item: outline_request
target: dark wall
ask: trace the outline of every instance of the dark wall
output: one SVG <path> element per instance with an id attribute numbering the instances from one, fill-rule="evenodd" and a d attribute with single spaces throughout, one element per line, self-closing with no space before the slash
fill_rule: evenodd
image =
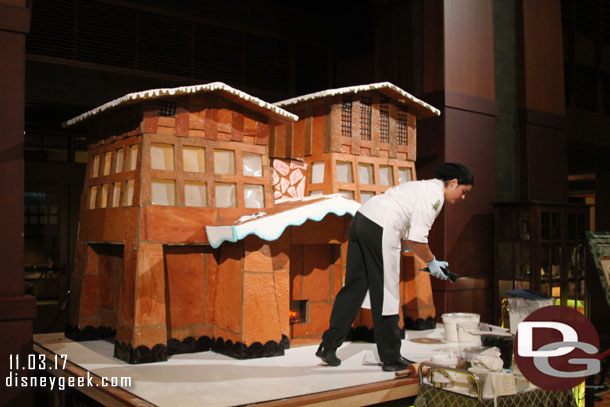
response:
<path id="1" fill-rule="evenodd" d="M 9 356 L 14 357 L 18 354 L 24 361 L 32 350 L 32 323 L 35 313 L 35 302 L 33 298 L 24 296 L 23 230 L 24 224 L 24 188 L 23 184 L 24 172 L 23 147 L 24 141 L 23 131 L 24 127 L 25 37 L 29 30 L 30 14 L 25 2 L 13 1 L 0 1 L 0 81 L 0 111 L 2 111 L 2 135 L 0 139 L 0 212 L 2 216 L 2 232 L 0 236 L 0 273 L 2 280 L 0 287 L 0 361 L 0 376 L 7 377 L 15 373 L 9 370 Z M 11 387 L 7 389 L 4 379 L 0 385 L 0 405 L 28 405 L 30 401 L 27 389 Z"/>

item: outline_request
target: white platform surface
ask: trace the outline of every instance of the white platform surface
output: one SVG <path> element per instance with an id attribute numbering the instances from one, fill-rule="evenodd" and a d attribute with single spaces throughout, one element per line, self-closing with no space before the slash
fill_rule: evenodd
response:
<path id="1" fill-rule="evenodd" d="M 318 345 L 294 347 L 286 350 L 284 356 L 243 360 L 234 359 L 211 351 L 170 356 L 167 362 L 131 365 L 113 357 L 114 344 L 100 340 L 83 342 L 45 343 L 37 342 L 57 354 L 67 354 L 69 361 L 99 376 L 112 377 L 132 377 L 132 386 L 124 389 L 157 406 L 231 406 L 282 399 L 354 386 L 395 379 L 394 372 L 383 372 L 380 367 L 362 364 L 365 358 L 369 361 L 377 357 L 375 344 L 356 342 L 346 342 L 337 350 L 337 356 L 343 361 L 340 367 L 328 367 L 314 355 Z M 413 342 L 408 339 L 425 337 L 443 339 L 442 325 L 433 330 L 419 331 L 407 331 L 407 337 L 402 343 L 401 351 L 404 356 L 415 361 L 429 360 L 433 354 L 453 348 L 455 344 L 422 344 Z"/>

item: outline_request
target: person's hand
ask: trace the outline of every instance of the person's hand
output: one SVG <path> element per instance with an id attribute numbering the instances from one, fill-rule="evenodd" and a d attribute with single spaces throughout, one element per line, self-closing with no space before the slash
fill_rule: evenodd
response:
<path id="1" fill-rule="evenodd" d="M 444 261 L 437 261 L 435 257 L 431 260 L 431 261 L 427 263 L 431 275 L 442 280 L 446 280 L 449 278 L 441 269 L 441 267 L 447 268 L 448 266 L 448 262 Z"/>

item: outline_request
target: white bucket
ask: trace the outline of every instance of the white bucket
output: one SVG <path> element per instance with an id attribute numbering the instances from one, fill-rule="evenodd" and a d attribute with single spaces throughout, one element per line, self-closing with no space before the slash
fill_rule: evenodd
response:
<path id="1" fill-rule="evenodd" d="M 529 314 L 539 309 L 553 304 L 553 300 L 552 298 L 540 300 L 533 300 L 516 297 L 518 298 L 508 298 L 510 323 L 510 331 L 512 334 L 516 334 L 519 323 L 523 321 Z"/>
<path id="2" fill-rule="evenodd" d="M 477 330 L 481 315 L 473 313 L 449 313 L 442 316 L 445 332 L 445 339 L 450 342 L 471 343 L 480 343 L 480 335 L 471 335 L 470 331 L 474 331 Z"/>
<path id="3" fill-rule="evenodd" d="M 456 355 L 444 353 L 440 353 L 435 355 L 431 358 L 431 362 L 435 364 L 452 368 L 456 368 L 458 363 L 458 359 Z"/>

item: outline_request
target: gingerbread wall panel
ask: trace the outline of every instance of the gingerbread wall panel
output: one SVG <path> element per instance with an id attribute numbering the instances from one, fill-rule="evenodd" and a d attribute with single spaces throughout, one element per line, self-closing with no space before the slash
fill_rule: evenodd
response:
<path id="1" fill-rule="evenodd" d="M 215 314 L 216 327 L 238 334 L 242 332 L 241 320 L 243 281 L 243 260 L 244 250 L 241 242 L 238 244 L 225 244 L 220 249 L 220 256 L 216 297 Z"/>
<path id="2" fill-rule="evenodd" d="M 217 259 L 217 252 L 207 248 L 211 251 L 205 255 L 206 285 L 206 300 L 204 316 L 205 316 L 204 323 L 210 325 L 215 324 L 215 312 L 218 281 L 219 267 Z"/>
<path id="3" fill-rule="evenodd" d="M 139 346 L 145 346 L 152 349 L 156 345 L 166 345 L 167 341 L 167 329 L 165 325 L 159 324 L 161 325 L 138 325 L 134 327 L 133 340 L 133 348 L 137 348 Z"/>
<path id="4" fill-rule="evenodd" d="M 216 109 L 216 97 L 211 95 L 202 96 L 204 103 L 206 107 L 204 111 L 204 138 L 211 140 L 216 140 L 218 137 L 218 109 Z"/>
<path id="5" fill-rule="evenodd" d="M 180 208 L 156 206 L 147 206 L 143 208 L 143 221 L 146 227 L 142 231 L 144 240 L 154 241 L 172 244 L 197 243 L 207 244 L 207 236 L 205 232 L 205 225 L 216 223 L 216 208 L 194 208 L 186 207 Z"/>
<path id="6" fill-rule="evenodd" d="M 289 320 L 290 302 L 290 273 L 288 269 L 274 270 L 275 295 L 277 304 L 279 321 L 281 333 L 289 338 L 290 332 Z"/>
<path id="7" fill-rule="evenodd" d="M 165 276 L 163 249 L 162 245 L 158 244 L 140 243 L 139 248 L 138 263 L 136 275 L 136 300 L 135 325 L 155 325 L 160 324 L 165 327 L 166 323 Z"/>
<path id="8" fill-rule="evenodd" d="M 330 130 L 328 126 L 332 123 L 326 115 L 326 109 L 323 105 L 318 107 L 314 108 L 314 112 L 312 130 L 312 154 L 328 152 L 327 150 L 329 146 L 329 135 L 328 133 Z"/>
<path id="9" fill-rule="evenodd" d="M 249 272 L 265 272 L 269 273 L 273 271 L 271 252 L 269 244 L 254 236 L 248 236 L 245 240 L 245 248 L 244 271 Z"/>
<path id="10" fill-rule="evenodd" d="M 82 282 L 79 318 L 84 318 L 97 317 L 100 303 L 99 279 L 99 275 L 84 275 L 82 281 Z"/>
<path id="11" fill-rule="evenodd" d="M 343 242 L 347 240 L 347 230 L 342 217 L 339 217 L 333 214 L 328 214 L 319 222 L 309 220 L 299 227 L 298 233 L 293 233 L 292 238 L 293 244 L 314 244 L 322 242 L 334 244 Z"/>
<path id="12" fill-rule="evenodd" d="M 222 328 L 215 326 L 213 329 L 213 337 L 217 340 L 221 340 L 225 343 L 230 341 L 234 344 L 240 342 L 241 342 L 241 333 L 237 333 L 231 330 Z"/>
<path id="13" fill-rule="evenodd" d="M 154 102 L 150 101 L 142 104 L 143 118 L 141 125 L 141 133 L 157 133 L 158 121 L 158 111 Z M 108 136 L 105 133 L 104 136 Z"/>
<path id="14" fill-rule="evenodd" d="M 284 125 L 273 128 L 271 140 L 269 153 L 270 157 L 275 158 L 288 158 L 290 155 L 291 140 L 288 138 L 291 137 L 292 132 L 291 128 L 291 124 Z"/>
<path id="15" fill-rule="evenodd" d="M 138 229 L 137 225 L 139 213 L 139 208 L 108 208 L 104 209 L 83 209 L 87 212 L 85 217 L 81 217 L 79 233 L 79 240 L 86 242 L 101 242 L 105 241 L 110 242 L 122 242 L 126 237 L 130 239 Z"/>
<path id="16" fill-rule="evenodd" d="M 204 323 L 204 313 L 206 304 L 205 279 L 205 254 L 201 247 L 187 246 L 164 246 L 166 289 L 167 296 L 166 303 L 168 319 L 167 323 L 170 331 L 168 335 L 175 338 L 171 331 L 176 329 Z"/>
<path id="17" fill-rule="evenodd" d="M 332 297 L 335 298 L 337 294 L 342 287 L 344 282 L 344 278 L 346 270 L 346 263 L 347 247 L 348 245 L 346 241 L 339 245 L 335 247 L 336 255 L 336 260 L 334 266 L 334 273 L 332 291 Z"/>
<path id="18" fill-rule="evenodd" d="M 290 300 L 301 300 L 305 298 L 302 295 L 303 264 L 303 255 L 302 246 L 298 245 L 292 245 L 290 248 Z"/>
<path id="19" fill-rule="evenodd" d="M 303 262 L 301 298 L 311 301 L 331 301 L 331 291 L 330 283 L 332 271 L 329 265 L 334 263 L 331 258 L 333 250 L 329 245 L 302 245 L 303 257 Z"/>
<path id="20" fill-rule="evenodd" d="M 279 270 L 288 269 L 290 266 L 290 233 L 288 229 L 276 240 L 269 243 L 272 257 L 272 266 L 274 270 Z"/>
<path id="21" fill-rule="evenodd" d="M 137 249 L 132 246 L 125 246 L 123 259 L 124 267 L 119 288 L 118 309 L 119 322 L 126 324 L 134 324 L 135 283 L 137 266 L 137 259 L 138 253 Z"/>
<path id="22" fill-rule="evenodd" d="M 116 308 L 117 290 L 118 286 L 116 282 L 120 281 L 123 271 L 123 245 L 96 245 L 99 262 L 98 270 L 99 278 L 100 302 L 100 307 L 114 312 Z"/>
<path id="23" fill-rule="evenodd" d="M 133 324 L 122 323 L 119 319 L 117 327 L 115 338 L 116 342 L 128 344 L 133 343 L 133 336 L 134 328 Z"/>
<path id="24" fill-rule="evenodd" d="M 111 310 L 100 308 L 99 313 L 99 326 L 106 327 L 110 327 L 115 330 L 118 322 L 118 318 L 117 313 Z"/>
<path id="25" fill-rule="evenodd" d="M 279 319 L 280 316 L 275 294 L 277 289 L 275 282 L 273 273 L 253 273 L 245 272 L 244 277 L 243 326 L 242 343 L 249 345 L 255 342 L 260 342 L 262 345 L 271 340 L 278 342 L 281 340 L 281 325 Z"/>
<path id="26" fill-rule="evenodd" d="M 244 118 L 243 109 L 236 105 L 232 105 L 231 116 L 231 140 L 236 141 L 243 141 L 244 137 Z"/>

